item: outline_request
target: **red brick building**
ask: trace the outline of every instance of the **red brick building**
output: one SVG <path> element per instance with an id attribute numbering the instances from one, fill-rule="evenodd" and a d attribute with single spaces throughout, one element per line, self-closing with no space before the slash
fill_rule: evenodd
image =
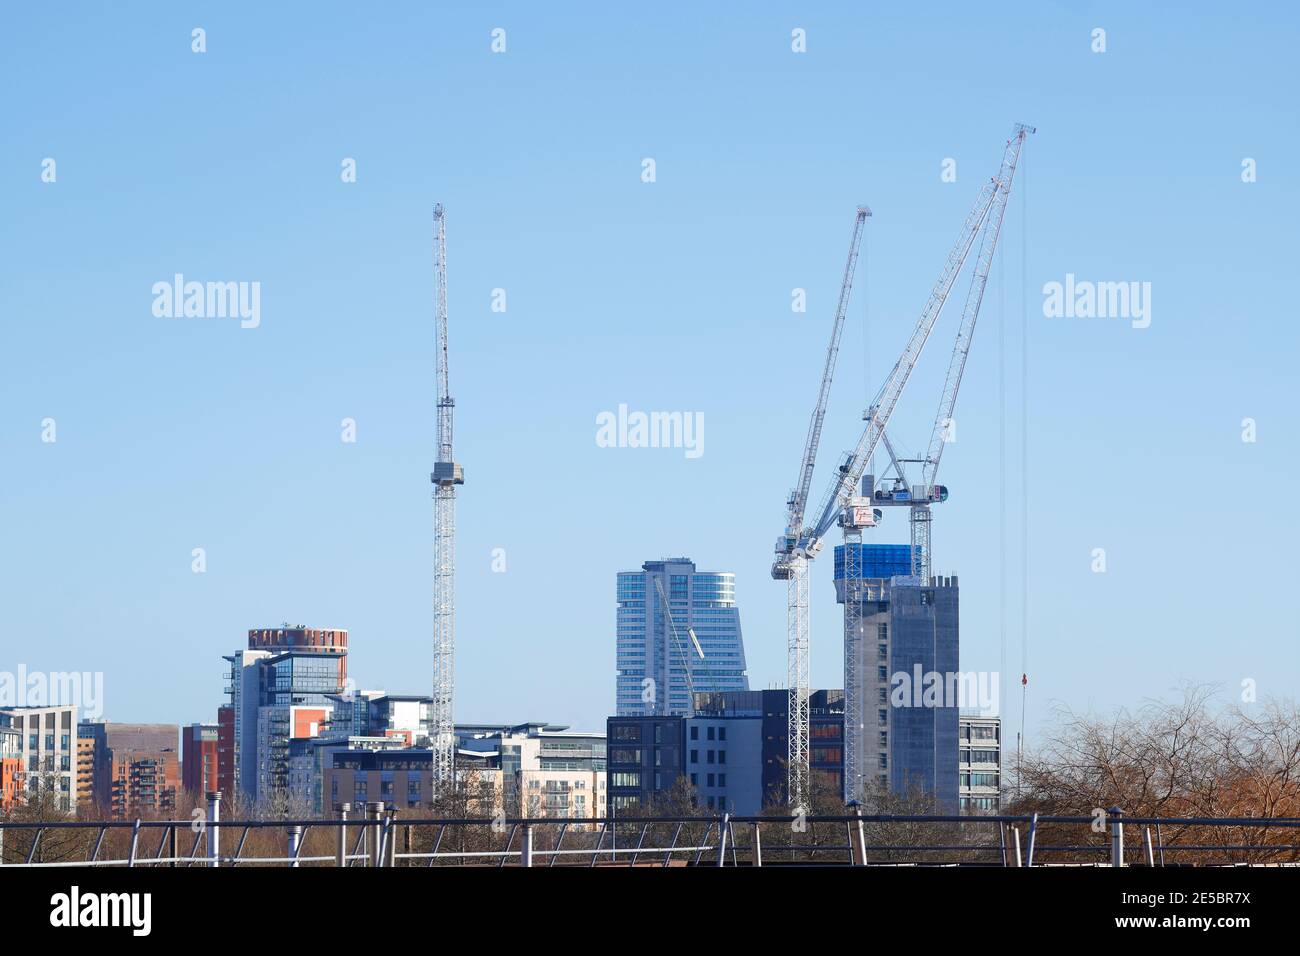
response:
<path id="1" fill-rule="evenodd" d="M 182 728 L 182 788 L 200 795 L 219 788 L 219 728 L 218 724 L 193 723 Z"/>

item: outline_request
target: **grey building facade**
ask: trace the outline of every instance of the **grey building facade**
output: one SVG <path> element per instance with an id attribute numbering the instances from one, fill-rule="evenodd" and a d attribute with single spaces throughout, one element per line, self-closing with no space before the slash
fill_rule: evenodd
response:
<path id="1" fill-rule="evenodd" d="M 1001 780 L 1002 774 L 1001 721 L 999 717 L 964 713 L 959 716 L 959 809 L 962 814 L 997 813 L 1001 808 Z"/>
<path id="2" fill-rule="evenodd" d="M 932 797 L 939 811 L 954 813 L 958 810 L 959 620 L 959 591 L 957 577 L 934 577 L 927 581 L 894 572 L 904 565 L 909 545 L 840 545 L 835 550 L 837 600 L 843 605 L 847 593 L 857 594 L 861 602 L 862 642 L 858 674 L 862 711 L 845 719 L 859 721 L 862 729 L 858 759 L 864 789 L 877 783 L 900 795 L 920 791 Z M 861 556 L 849 565 L 861 568 L 860 586 L 846 590 L 844 551 L 848 547 L 862 548 Z"/>

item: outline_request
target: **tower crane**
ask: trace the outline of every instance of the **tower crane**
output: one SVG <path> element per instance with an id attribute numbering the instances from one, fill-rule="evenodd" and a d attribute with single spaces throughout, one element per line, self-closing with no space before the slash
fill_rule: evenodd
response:
<path id="1" fill-rule="evenodd" d="M 874 491 L 874 478 L 868 475 L 862 490 L 866 497 L 849 500 L 839 519 L 845 539 L 844 560 L 845 720 L 846 729 L 844 791 L 846 801 L 858 799 L 863 791 L 865 747 L 865 704 L 861 692 L 861 673 L 866 645 L 862 619 L 863 588 L 859 548 L 862 529 L 875 525 L 876 504 L 909 507 L 911 573 L 923 581 L 929 580 L 931 565 L 931 504 L 947 500 L 947 489 L 935 483 L 939 463 L 950 432 L 955 405 L 1021 150 L 1026 136 L 1036 130 L 1018 123 L 1006 145 L 998 175 L 986 185 L 976 208 L 985 203 L 978 250 L 926 457 L 920 460 L 899 458 L 874 405 L 866 432 L 877 431 L 888 452 L 895 471 L 895 488 L 887 493 Z M 921 484 L 909 486 L 904 465 L 907 460 L 921 465 Z M 870 456 L 854 460 L 853 465 L 860 468 Z"/>
<path id="2" fill-rule="evenodd" d="M 453 715 L 455 628 L 454 562 L 455 558 L 455 488 L 465 482 L 462 467 L 454 461 L 452 448 L 454 403 L 449 390 L 445 220 L 443 207 L 439 202 L 434 209 L 435 239 L 434 254 L 435 280 L 437 426 L 438 455 L 431 477 L 434 488 L 434 616 L 432 712 L 433 785 L 436 791 L 453 780 L 455 739 Z"/>
<path id="3" fill-rule="evenodd" d="M 986 184 L 964 224 L 902 353 L 864 415 L 867 424 L 854 450 L 844 457 L 823 499 L 816 522 L 805 527 L 802 514 L 792 507 L 784 534 L 777 540 L 772 575 L 788 581 L 787 612 L 790 702 L 788 732 L 788 793 L 792 806 L 803 807 L 809 770 L 808 656 L 809 645 L 808 584 L 809 564 L 822 549 L 825 535 L 847 509 L 864 524 L 875 514 L 868 499 L 858 498 L 853 493 L 902 392 L 992 202 L 994 189 Z M 846 711 L 851 702 L 861 711 L 856 674 L 846 682 Z M 823 395 L 838 344 L 838 327 L 833 336 L 823 380 Z M 819 433 L 824 404 L 818 404 L 809 433 Z M 791 500 L 799 503 L 797 489 Z"/>
<path id="4" fill-rule="evenodd" d="M 810 420 L 797 482 L 787 502 L 787 519 L 784 534 L 778 539 L 772 573 L 774 579 L 787 581 L 788 595 L 787 674 L 788 702 L 787 793 L 792 806 L 802 807 L 807 788 L 809 757 L 810 631 L 809 618 L 808 559 L 799 546 L 805 511 L 836 361 L 865 223 L 871 212 L 867 206 L 859 206 L 856 211 L 852 235 L 817 400 Z"/>

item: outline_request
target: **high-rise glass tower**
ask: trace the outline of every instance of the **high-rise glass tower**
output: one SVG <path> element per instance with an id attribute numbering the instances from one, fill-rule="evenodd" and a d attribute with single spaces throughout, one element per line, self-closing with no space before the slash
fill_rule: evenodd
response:
<path id="1" fill-rule="evenodd" d="M 745 691 L 749 689 L 733 573 L 699 571 L 688 557 L 645 562 L 641 571 L 620 572 L 617 577 L 617 655 L 616 716 L 691 714 L 692 708 L 691 692 Z"/>

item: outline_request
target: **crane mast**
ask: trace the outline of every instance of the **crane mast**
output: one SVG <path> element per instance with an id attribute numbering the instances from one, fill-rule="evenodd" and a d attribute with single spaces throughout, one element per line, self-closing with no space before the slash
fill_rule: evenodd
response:
<path id="1" fill-rule="evenodd" d="M 437 428 L 437 457 L 431 479 L 434 486 L 434 598 L 433 685 L 431 723 L 434 787 L 436 792 L 453 780 L 455 739 L 453 713 L 455 628 L 455 487 L 464 483 L 463 470 L 452 458 L 454 401 L 450 395 L 448 357 L 448 317 L 446 287 L 446 244 L 444 211 L 441 203 L 434 207 L 435 238 L 434 255 L 435 281 Z"/>
<path id="2" fill-rule="evenodd" d="M 872 215 L 868 206 L 858 206 L 818 396 L 810 421 L 797 483 L 789 498 L 785 533 L 777 542 L 772 578 L 787 581 L 787 677 L 788 699 L 787 792 L 792 806 L 803 807 L 808 784 L 810 719 L 810 637 L 808 559 L 797 546 L 801 531 L 827 404 L 851 291 L 865 220 Z"/>

